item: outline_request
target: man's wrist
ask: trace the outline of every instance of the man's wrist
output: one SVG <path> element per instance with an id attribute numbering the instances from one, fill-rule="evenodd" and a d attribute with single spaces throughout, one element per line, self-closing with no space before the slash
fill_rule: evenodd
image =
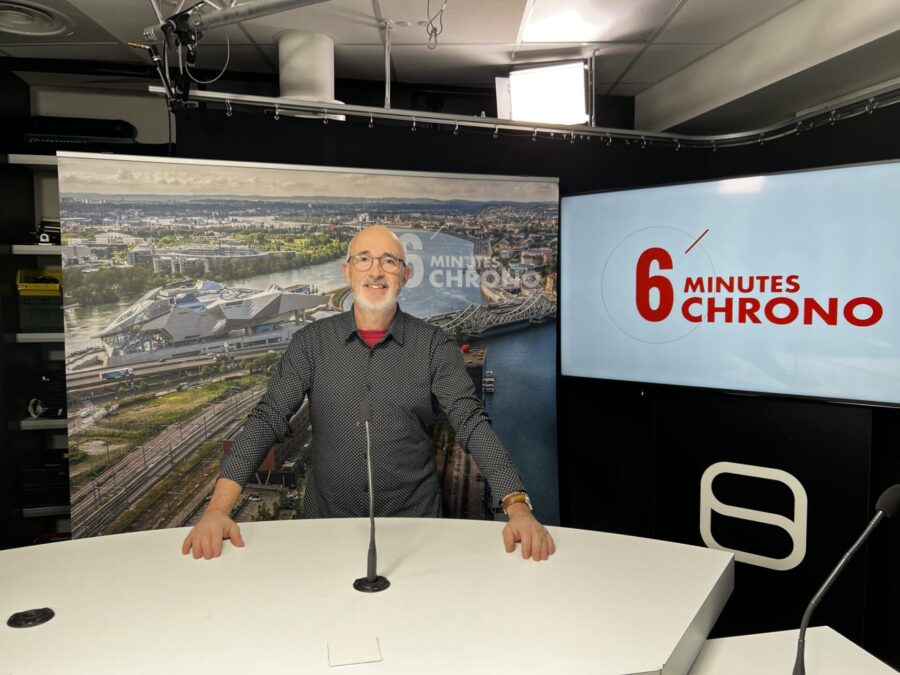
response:
<path id="1" fill-rule="evenodd" d="M 531 510 L 529 506 L 524 502 L 519 502 L 511 504 L 506 510 L 506 513 L 508 517 L 520 516 L 521 515 L 531 514 Z"/>
<path id="2" fill-rule="evenodd" d="M 525 507 L 530 511 L 533 507 L 527 493 L 521 490 L 517 490 L 507 494 L 501 498 L 501 506 L 504 514 L 509 515 L 510 511 L 508 510 L 513 506 L 520 505 Z"/>

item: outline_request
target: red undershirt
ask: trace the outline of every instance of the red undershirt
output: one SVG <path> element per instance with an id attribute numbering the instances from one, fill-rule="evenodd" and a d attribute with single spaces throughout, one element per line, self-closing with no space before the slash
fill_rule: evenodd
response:
<path id="1" fill-rule="evenodd" d="M 378 344 L 383 339 L 387 332 L 387 330 L 358 330 L 358 332 L 363 341 L 371 348 Z"/>

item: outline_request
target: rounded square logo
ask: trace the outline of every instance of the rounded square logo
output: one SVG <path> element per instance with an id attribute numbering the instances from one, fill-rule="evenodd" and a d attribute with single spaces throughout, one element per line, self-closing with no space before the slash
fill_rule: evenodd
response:
<path id="1" fill-rule="evenodd" d="M 710 548 L 733 552 L 737 561 L 781 571 L 793 569 L 801 563 L 806 554 L 806 541 L 808 500 L 806 492 L 799 480 L 786 471 L 766 467 L 728 462 L 718 462 L 708 467 L 701 477 L 700 486 L 700 533 L 705 544 Z M 793 519 L 774 513 L 726 504 L 717 498 L 713 490 L 714 479 L 724 473 L 778 482 L 786 486 L 792 493 L 794 502 Z M 712 533 L 711 523 L 713 511 L 728 518 L 741 519 L 773 526 L 780 528 L 790 537 L 792 544 L 791 552 L 785 558 L 774 558 L 727 547 L 718 543 Z"/>

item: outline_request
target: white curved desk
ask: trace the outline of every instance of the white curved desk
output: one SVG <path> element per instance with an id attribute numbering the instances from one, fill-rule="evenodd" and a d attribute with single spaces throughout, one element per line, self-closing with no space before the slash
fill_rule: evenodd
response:
<path id="1" fill-rule="evenodd" d="M 762 674 L 791 675 L 796 655 L 799 630 L 782 631 L 708 640 L 691 670 L 691 675 L 758 675 Z M 811 627 L 806 634 L 805 668 L 808 675 L 896 675 L 896 671 L 829 627 Z"/>
<path id="2" fill-rule="evenodd" d="M 392 581 L 389 590 L 371 595 L 354 591 L 352 581 L 365 574 L 368 519 L 255 522 L 241 526 L 247 547 L 239 550 L 226 541 L 222 557 L 205 562 L 179 553 L 186 528 L 85 539 L 0 552 L 0 673 L 28 674 L 235 673 L 581 673 L 616 675 L 643 673 L 687 673 L 733 586 L 732 554 L 666 542 L 561 528 L 551 528 L 559 550 L 549 561 L 537 563 L 503 551 L 500 523 L 445 520 L 383 519 L 378 521 L 379 572 Z M 377 646 L 383 660 L 330 668 L 329 645 Z M 15 611 L 50 606 L 57 616 L 44 625 L 23 629 L 9 628 L 5 620 Z"/>

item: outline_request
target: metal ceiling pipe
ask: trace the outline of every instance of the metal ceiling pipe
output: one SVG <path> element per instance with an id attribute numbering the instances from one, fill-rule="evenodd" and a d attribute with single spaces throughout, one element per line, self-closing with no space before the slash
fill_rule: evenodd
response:
<path id="1" fill-rule="evenodd" d="M 196 31 L 203 32 L 235 23 L 248 19 L 258 18 L 283 11 L 321 3 L 327 0 L 256 0 L 255 2 L 238 5 L 221 10 L 210 12 L 191 11 L 189 25 Z M 161 24 L 145 28 L 142 33 L 145 40 L 152 42 L 159 42 L 166 38 Z"/>
<path id="2" fill-rule="evenodd" d="M 384 46 L 385 68 L 385 100 L 384 107 L 387 109 L 391 108 L 391 74 L 390 70 L 391 60 L 391 44 L 392 26 L 389 22 L 385 22 L 384 29 L 385 33 Z"/>
<path id="3" fill-rule="evenodd" d="M 334 41 L 325 35 L 300 31 L 288 31 L 277 35 L 279 67 L 280 97 L 325 102 L 334 102 Z"/>

